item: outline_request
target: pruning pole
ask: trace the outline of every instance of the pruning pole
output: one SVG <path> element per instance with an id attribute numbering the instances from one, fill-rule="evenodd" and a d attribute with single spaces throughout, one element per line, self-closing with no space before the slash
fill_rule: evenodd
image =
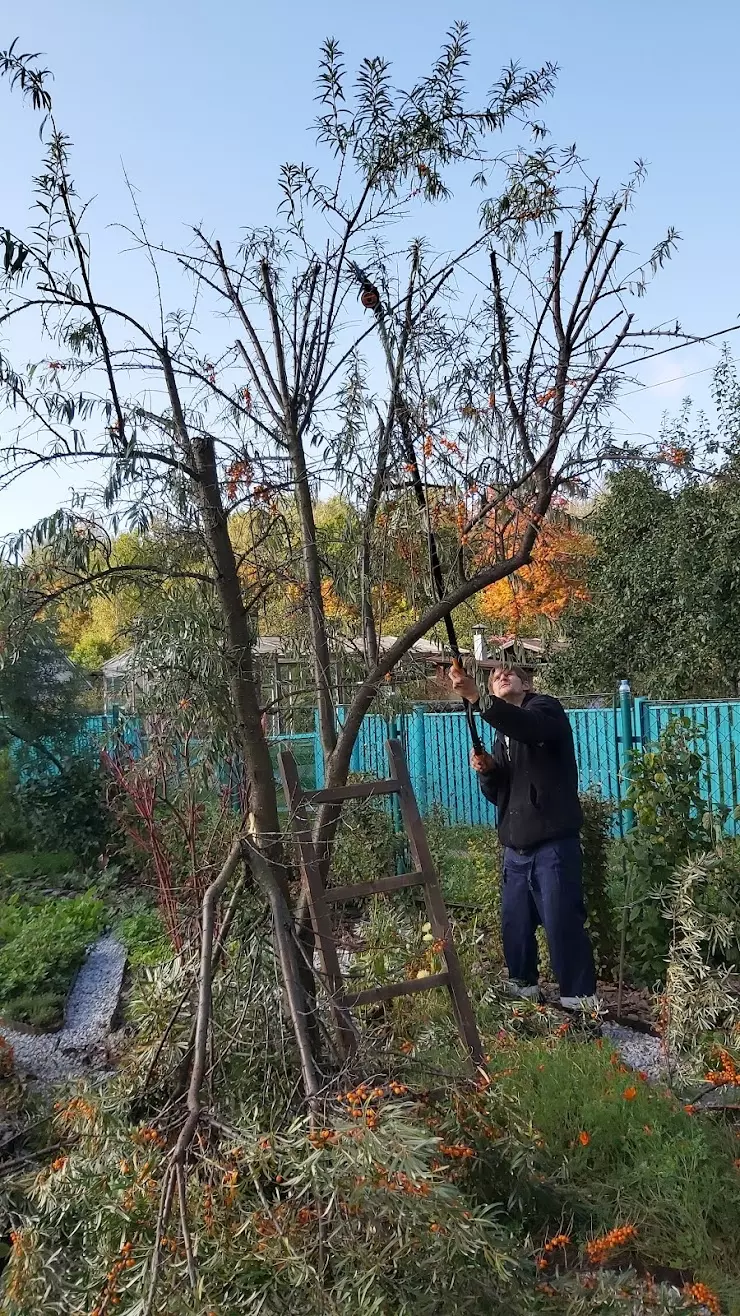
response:
<path id="1" fill-rule="evenodd" d="M 393 389 L 393 404 L 400 428 L 404 453 L 416 502 L 425 519 L 432 581 L 435 593 L 439 602 L 443 602 L 445 597 L 444 578 L 435 535 L 432 529 L 428 505 L 420 473 L 410 426 L 409 412 L 404 399 L 401 395 L 389 343 L 380 294 L 365 272 L 352 263 L 351 268 L 361 287 L 361 302 L 364 307 L 373 311 L 386 358 Z M 449 612 L 443 616 L 448 642 L 453 658 L 453 665 L 458 670 L 464 670 L 458 641 L 452 617 Z M 484 747 L 476 726 L 472 706 L 468 700 L 463 700 L 464 708 L 473 749 L 476 754 L 484 754 Z"/>

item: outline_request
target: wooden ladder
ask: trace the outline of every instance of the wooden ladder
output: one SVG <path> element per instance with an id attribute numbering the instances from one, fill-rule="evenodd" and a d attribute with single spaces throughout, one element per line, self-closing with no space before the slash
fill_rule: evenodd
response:
<path id="1" fill-rule="evenodd" d="M 482 1045 L 451 932 L 448 916 L 400 740 L 387 740 L 386 747 L 391 774 L 389 779 L 305 792 L 300 783 L 295 758 L 285 749 L 279 755 L 280 770 L 323 976 L 343 1052 L 348 1055 L 356 1048 L 357 1034 L 349 1012 L 353 1007 L 386 1001 L 397 997 L 447 987 L 457 1025 L 467 1055 L 476 1068 L 484 1063 Z M 359 992 L 345 991 L 329 907 L 376 895 L 387 894 L 414 887 L 422 888 L 428 918 L 434 938 L 444 942 L 444 971 L 419 979 L 406 980 Z M 323 804 L 340 804 L 346 800 L 367 799 L 397 794 L 414 866 L 413 872 L 380 877 L 375 881 L 325 888 L 322 867 L 314 846 L 307 807 Z"/>

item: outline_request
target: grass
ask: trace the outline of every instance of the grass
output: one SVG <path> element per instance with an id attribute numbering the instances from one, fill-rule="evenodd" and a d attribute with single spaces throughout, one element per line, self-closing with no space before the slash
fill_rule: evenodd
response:
<path id="1" fill-rule="evenodd" d="M 445 898 L 451 905 L 472 906 L 497 921 L 500 900 L 500 849 L 495 828 L 480 826 L 448 826 L 440 811 L 433 811 L 425 820 L 425 827 Z"/>
<path id="2" fill-rule="evenodd" d="M 9 1023 L 19 1023 L 41 1028 L 52 1028 L 61 1024 L 67 995 L 89 945 L 99 936 L 106 922 L 104 904 L 92 893 L 70 898 L 53 898 L 31 905 L 21 904 L 18 895 L 0 903 L 0 1016 Z"/>
<path id="3" fill-rule="evenodd" d="M 531 1121 L 542 1137 L 541 1167 L 560 1199 L 563 1215 L 583 1237 L 629 1221 L 638 1228 L 637 1251 L 642 1261 L 689 1271 L 723 1297 L 723 1312 L 740 1314 L 740 1262 L 736 1242 L 740 1218 L 740 1172 L 734 1163 L 740 1151 L 737 1133 L 718 1116 L 687 1113 L 680 1101 L 640 1079 L 631 1071 L 624 1072 L 606 1045 L 538 1041 L 519 1043 L 501 1053 L 502 1070 L 510 1071 L 502 1081 L 502 1119 L 513 1111 Z"/>
<path id="4" fill-rule="evenodd" d="M 40 882 L 62 884 L 58 880 L 63 878 L 76 867 L 73 854 L 66 852 L 42 852 L 18 851 L 0 853 L 0 896 L 10 895 L 15 890 L 26 894 L 29 884 L 36 884 Z"/>
<path id="5" fill-rule="evenodd" d="M 81 871 L 71 852 L 0 852 L 0 1019 L 48 1031 L 61 1025 L 67 995 L 87 948 L 109 922 L 129 953 L 129 965 L 134 968 L 158 964 L 173 954 L 157 912 L 113 865 L 103 872 Z"/>
<path id="6" fill-rule="evenodd" d="M 167 936 L 158 912 L 149 906 L 141 906 L 120 919 L 114 926 L 115 935 L 128 951 L 128 963 L 130 968 L 153 966 L 171 958 L 173 954 L 172 945 Z"/>

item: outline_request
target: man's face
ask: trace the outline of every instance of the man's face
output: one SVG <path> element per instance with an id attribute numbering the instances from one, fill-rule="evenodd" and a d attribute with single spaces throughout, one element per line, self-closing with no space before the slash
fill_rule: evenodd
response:
<path id="1" fill-rule="evenodd" d="M 517 673 L 506 667 L 500 667 L 492 670 L 489 676 L 488 688 L 491 695 L 512 702 L 521 702 L 528 688 Z"/>

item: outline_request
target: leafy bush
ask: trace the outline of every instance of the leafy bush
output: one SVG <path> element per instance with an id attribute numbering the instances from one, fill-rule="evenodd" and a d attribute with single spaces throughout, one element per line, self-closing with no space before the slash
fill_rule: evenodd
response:
<path id="1" fill-rule="evenodd" d="M 702 761 L 696 746 L 696 732 L 687 718 L 676 718 L 668 724 L 655 747 L 633 754 L 630 765 L 630 780 L 623 807 L 634 810 L 635 826 L 624 840 L 623 853 L 627 879 L 625 896 L 628 906 L 627 941 L 627 962 L 633 979 L 651 986 L 664 980 L 671 928 L 663 915 L 662 902 L 676 868 L 707 847 L 711 840 L 700 792 L 699 777 Z"/>
<path id="2" fill-rule="evenodd" d="M 81 864 L 89 864 L 110 848 L 115 836 L 113 817 L 106 804 L 107 783 L 99 762 L 90 756 L 80 756 L 64 760 L 61 772 L 35 775 L 23 783 L 18 792 L 19 805 L 39 850 L 71 850 Z"/>
<path id="3" fill-rule="evenodd" d="M 587 916 L 587 925 L 593 947 L 597 970 L 602 977 L 608 979 L 614 975 L 618 956 L 619 929 L 617 912 L 612 901 L 609 877 L 609 854 L 611 843 L 610 829 L 614 810 L 611 804 L 590 791 L 581 796 L 584 820 L 581 836 L 583 859 L 583 885 Z"/>
<path id="4" fill-rule="evenodd" d="M 40 852 L 21 851 L 0 854 L 0 898 L 12 892 L 12 888 L 16 888 L 27 898 L 32 884 L 37 881 L 50 881 L 67 876 L 75 868 L 75 857 L 69 852 Z"/>
<path id="5" fill-rule="evenodd" d="M 44 1026 L 60 1021 L 66 997 L 75 975 L 83 960 L 86 948 L 101 932 L 105 924 L 104 905 L 90 893 L 71 899 L 51 899 L 38 905 L 24 906 L 16 895 L 0 905 L 0 1013 L 9 1019 Z"/>
<path id="6" fill-rule="evenodd" d="M 732 1130 L 686 1111 L 681 1102 L 628 1071 L 607 1048 L 565 1040 L 554 1047 L 548 1042 L 524 1042 L 507 1049 L 499 1115 L 505 1128 L 513 1117 L 531 1119 L 540 1139 L 538 1167 L 556 1191 L 547 1208 L 549 1217 L 572 1219 L 574 1231 L 610 1229 L 616 1220 L 629 1220 L 637 1227 L 637 1249 L 648 1270 L 666 1265 L 691 1271 L 736 1304 L 740 1293 L 740 1266 L 735 1240 L 740 1212 L 740 1175 L 734 1165 L 737 1143 Z M 534 1229 L 538 1223 L 536 1202 L 527 1217 Z"/>
<path id="7" fill-rule="evenodd" d="M 399 839 L 395 833 L 391 811 L 380 803 L 364 801 L 349 801 L 344 804 L 331 858 L 331 879 L 336 885 L 371 881 L 394 872 Z M 359 776 L 350 776 L 349 783 L 367 779 Z"/>
<path id="8" fill-rule="evenodd" d="M 736 1041 L 740 1018 L 740 1002 L 730 983 L 727 962 L 735 964 L 740 950 L 740 901 L 738 897 L 738 864 L 737 843 L 733 842 L 688 862 L 678 869 L 669 883 L 663 911 L 670 928 L 671 941 L 663 1005 L 664 1035 L 673 1055 L 685 1061 L 690 1069 L 695 1068 L 707 1046 L 708 1036 L 714 1034 L 716 1041 Z"/>
<path id="9" fill-rule="evenodd" d="M 452 1052 L 430 1071 L 432 1087 L 424 1086 L 426 1054 L 401 1052 L 394 1078 L 386 1078 L 391 1055 L 373 1054 L 373 1082 L 324 1098 L 321 1129 L 295 1109 L 295 1061 L 280 1019 L 268 938 L 253 928 L 244 958 L 216 980 L 214 1006 L 220 1037 L 209 1103 L 229 1121 L 208 1120 L 208 1137 L 194 1143 L 183 1188 L 199 1287 L 194 1306 L 176 1206 L 167 1226 L 154 1311 L 176 1316 L 227 1310 L 232 1316 L 294 1312 L 298 1292 L 303 1316 L 438 1316 L 441 1311 L 494 1316 L 582 1316 L 594 1310 L 632 1316 L 696 1309 L 681 1299 L 671 1305 L 661 1286 L 603 1273 L 587 1288 L 587 1249 L 594 1237 L 627 1222 L 637 1227 L 636 1252 L 648 1270 L 682 1264 L 727 1299 L 721 1310 L 737 1316 L 738 1260 L 732 1241 L 740 1194 L 731 1132 L 704 1122 L 612 1062 L 607 1049 L 568 1041 L 560 1022 L 534 1009 L 511 1016 L 511 1027 L 542 1029 L 536 1041 L 498 1029 L 485 1035 L 491 1056 L 490 1083 L 447 1080 Z M 179 1125 L 131 1118 L 132 1102 L 162 1041 L 154 1090 L 166 1095 L 193 1023 L 188 1002 L 163 1039 L 191 966 L 173 963 L 142 975 L 130 1007 L 137 1031 L 115 1078 L 99 1091 L 86 1084 L 56 1108 L 53 1159 L 39 1175 L 9 1175 L 0 1190 L 0 1206 L 12 1213 L 13 1238 L 1 1296 L 7 1316 L 58 1315 L 105 1306 L 135 1309 L 145 1304 L 162 1189 Z M 433 992 L 413 1018 L 421 1030 L 433 1029 L 434 1003 L 446 994 Z M 573 1241 L 548 1261 L 546 1241 L 567 1230 Z M 563 1303 L 543 1302 L 554 1286 Z M 474 992 L 485 987 L 481 975 L 474 975 Z"/>
<path id="10" fill-rule="evenodd" d="M 18 805 L 18 778 L 8 748 L 0 749 L 0 851 L 23 849 L 28 842 L 28 831 Z"/>
<path id="11" fill-rule="evenodd" d="M 470 1201 L 438 1163 L 439 1139 L 415 1117 L 408 1105 L 390 1101 L 374 1125 L 338 1115 L 323 1139 L 300 1117 L 275 1130 L 255 1111 L 242 1117 L 238 1142 L 222 1138 L 217 1151 L 188 1172 L 186 1209 L 197 1244 L 200 1301 L 194 1306 L 180 1247 L 169 1248 L 161 1266 L 156 1311 L 178 1315 L 219 1310 L 237 1316 L 301 1311 L 306 1316 L 384 1316 L 435 1316 L 447 1307 L 467 1316 L 512 1310 L 512 1241 L 500 1210 Z M 28 1206 L 36 1225 L 23 1234 L 15 1230 L 4 1295 L 7 1316 L 28 1316 L 35 1311 L 64 1314 L 93 1308 L 101 1292 L 143 1309 L 156 1215 L 148 1195 L 164 1173 L 168 1145 L 155 1129 L 130 1127 L 111 1104 L 86 1091 L 58 1111 L 57 1130 L 70 1146 L 30 1192 Z M 326 1227 L 326 1242 L 317 1222 L 319 1209 Z"/>
<path id="12" fill-rule="evenodd" d="M 494 827 L 449 825 L 441 808 L 433 807 L 425 818 L 425 829 L 445 897 L 451 905 L 476 907 L 487 920 L 497 926 L 500 919 L 501 854 L 497 833 Z"/>
<path id="13" fill-rule="evenodd" d="M 128 952 L 128 964 L 133 968 L 160 964 L 172 955 L 172 946 L 166 935 L 161 918 L 154 908 L 141 908 L 121 919 L 114 929 L 116 935 Z"/>
<path id="14" fill-rule="evenodd" d="M 247 817 L 235 811 L 232 792 L 219 781 L 218 762 L 208 757 L 197 740 L 169 717 L 149 724 L 147 752 L 136 759 L 121 745 L 114 754 L 104 751 L 101 758 L 109 777 L 109 801 L 126 864 L 135 864 L 156 894 L 159 911 L 174 947 L 180 951 L 196 928 L 204 892 L 217 873 L 236 833 L 247 824 Z"/>

